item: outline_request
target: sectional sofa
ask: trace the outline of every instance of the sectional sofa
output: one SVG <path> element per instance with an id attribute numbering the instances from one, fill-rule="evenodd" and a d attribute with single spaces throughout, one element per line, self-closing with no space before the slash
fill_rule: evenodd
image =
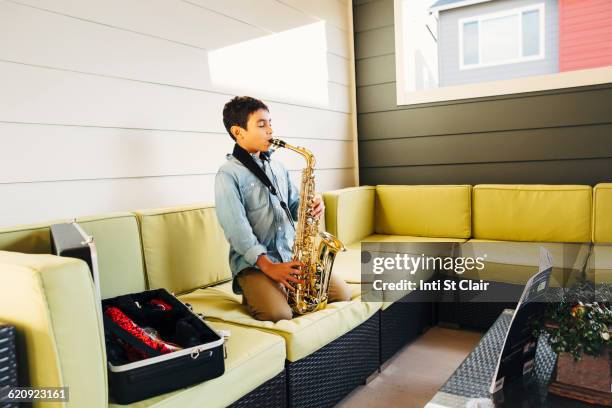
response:
<path id="1" fill-rule="evenodd" d="M 384 252 L 452 256 L 485 256 L 485 268 L 481 271 L 467 271 L 462 276 L 442 276 L 446 279 L 462 279 L 483 280 L 490 283 L 489 293 L 499 294 L 499 301 L 475 301 L 462 291 L 445 291 L 442 298 L 435 299 L 434 321 L 478 329 L 488 329 L 504 308 L 515 306 L 527 280 L 538 271 L 540 256 L 539 248 L 544 247 L 551 252 L 554 262 L 551 284 L 568 287 L 582 276 L 597 282 L 612 282 L 612 183 L 601 183 L 594 187 L 582 185 L 461 185 L 445 186 L 435 185 L 415 186 L 393 185 L 363 186 L 325 194 L 327 229 L 348 245 L 349 252 L 338 256 L 336 270 L 348 282 L 361 283 L 360 268 L 354 267 L 359 261 L 361 243 L 382 243 L 379 248 Z M 382 332 L 386 332 L 385 313 L 389 307 L 389 316 L 415 312 L 422 305 L 401 302 L 382 302 Z M 445 248 L 439 245 L 422 244 L 445 242 L 450 244 Z"/>
<path id="2" fill-rule="evenodd" d="M 555 266 L 563 278 L 568 270 L 590 274 L 591 279 L 610 282 L 612 275 L 612 184 L 600 184 L 593 189 L 589 186 L 481 185 L 473 186 L 365 186 L 324 193 L 327 230 L 346 242 L 348 251 L 338 256 L 334 270 L 350 284 L 353 292 L 352 301 L 332 303 L 323 311 L 276 323 L 256 321 L 247 314 L 239 296 L 233 294 L 227 262 L 228 247 L 211 205 L 199 205 L 100 215 L 76 219 L 95 240 L 99 254 L 101 298 L 164 287 L 202 314 L 214 329 L 230 330 L 224 376 L 131 405 L 135 407 L 266 406 L 331 406 L 364 381 L 409 340 L 440 320 L 463 326 L 486 328 L 506 304 L 495 305 L 461 301 L 461 293 L 450 293 L 451 300 L 418 299 L 408 292 L 378 301 L 362 301 L 360 243 L 403 243 L 391 251 L 425 251 L 424 243 L 438 242 L 450 254 L 488 253 L 485 276 L 466 276 L 516 288 L 537 271 L 539 244 L 548 247 L 559 264 Z M 104 407 L 115 406 L 108 396 L 103 333 L 90 274 L 82 261 L 50 255 L 49 225 L 69 220 L 59 220 L 38 225 L 0 229 L 0 319 L 17 327 L 22 384 L 70 387 L 70 406 Z M 492 241 L 505 241 L 504 245 L 492 245 Z"/>

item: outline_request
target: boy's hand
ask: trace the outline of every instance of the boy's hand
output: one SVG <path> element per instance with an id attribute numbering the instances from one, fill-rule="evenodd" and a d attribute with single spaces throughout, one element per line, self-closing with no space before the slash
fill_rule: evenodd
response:
<path id="1" fill-rule="evenodd" d="M 289 283 L 291 282 L 301 284 L 305 282 L 295 276 L 303 276 L 303 272 L 299 268 L 304 266 L 303 263 L 296 261 L 281 263 L 274 263 L 265 255 L 260 255 L 257 261 L 257 265 L 262 272 L 275 281 L 281 283 L 286 288 L 291 291 L 295 291 L 295 288 Z"/>
<path id="2" fill-rule="evenodd" d="M 325 208 L 324 203 L 320 194 L 316 194 L 316 195 L 313 200 L 311 207 L 311 213 L 315 218 L 319 219 L 324 213 Z"/>

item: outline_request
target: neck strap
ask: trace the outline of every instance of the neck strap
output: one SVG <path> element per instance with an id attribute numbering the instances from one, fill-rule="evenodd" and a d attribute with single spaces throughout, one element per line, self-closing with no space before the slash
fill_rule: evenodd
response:
<path id="1" fill-rule="evenodd" d="M 244 165 L 248 169 L 268 188 L 271 193 L 276 196 L 277 192 L 275 188 L 267 175 L 259 165 L 255 161 L 251 154 L 244 149 L 236 143 L 234 147 L 232 155 Z M 260 156 L 262 160 L 269 160 L 269 155 L 265 152 L 261 152 Z"/>
<path id="2" fill-rule="evenodd" d="M 278 198 L 280 203 L 292 226 L 295 230 L 294 222 L 287 204 L 277 193 L 277 191 L 267 175 L 259 165 L 255 161 L 251 154 L 236 143 L 234 147 L 232 155 L 244 165 L 248 169 L 269 189 L 270 193 Z M 264 161 L 269 161 L 270 152 L 260 152 L 260 158 Z"/>

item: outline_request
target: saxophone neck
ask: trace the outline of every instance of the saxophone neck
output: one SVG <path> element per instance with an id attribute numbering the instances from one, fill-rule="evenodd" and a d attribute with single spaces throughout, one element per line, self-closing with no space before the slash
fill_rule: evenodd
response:
<path id="1" fill-rule="evenodd" d="M 315 164 L 315 158 L 311 151 L 303 147 L 299 146 L 294 146 L 287 143 L 279 139 L 269 139 L 273 146 L 278 147 L 283 147 L 293 151 L 303 156 L 307 163 L 307 167 L 314 168 Z"/>

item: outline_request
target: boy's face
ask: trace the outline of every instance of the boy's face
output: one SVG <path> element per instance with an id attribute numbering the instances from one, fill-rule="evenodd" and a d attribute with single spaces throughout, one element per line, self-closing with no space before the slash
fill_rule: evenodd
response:
<path id="1" fill-rule="evenodd" d="M 260 109 L 250 114 L 247 124 L 247 129 L 244 129 L 238 126 L 232 126 L 232 132 L 236 138 L 238 144 L 250 153 L 254 153 L 262 151 L 268 151 L 271 145 L 269 141 L 272 137 L 271 117 L 268 111 L 264 109 Z"/>

